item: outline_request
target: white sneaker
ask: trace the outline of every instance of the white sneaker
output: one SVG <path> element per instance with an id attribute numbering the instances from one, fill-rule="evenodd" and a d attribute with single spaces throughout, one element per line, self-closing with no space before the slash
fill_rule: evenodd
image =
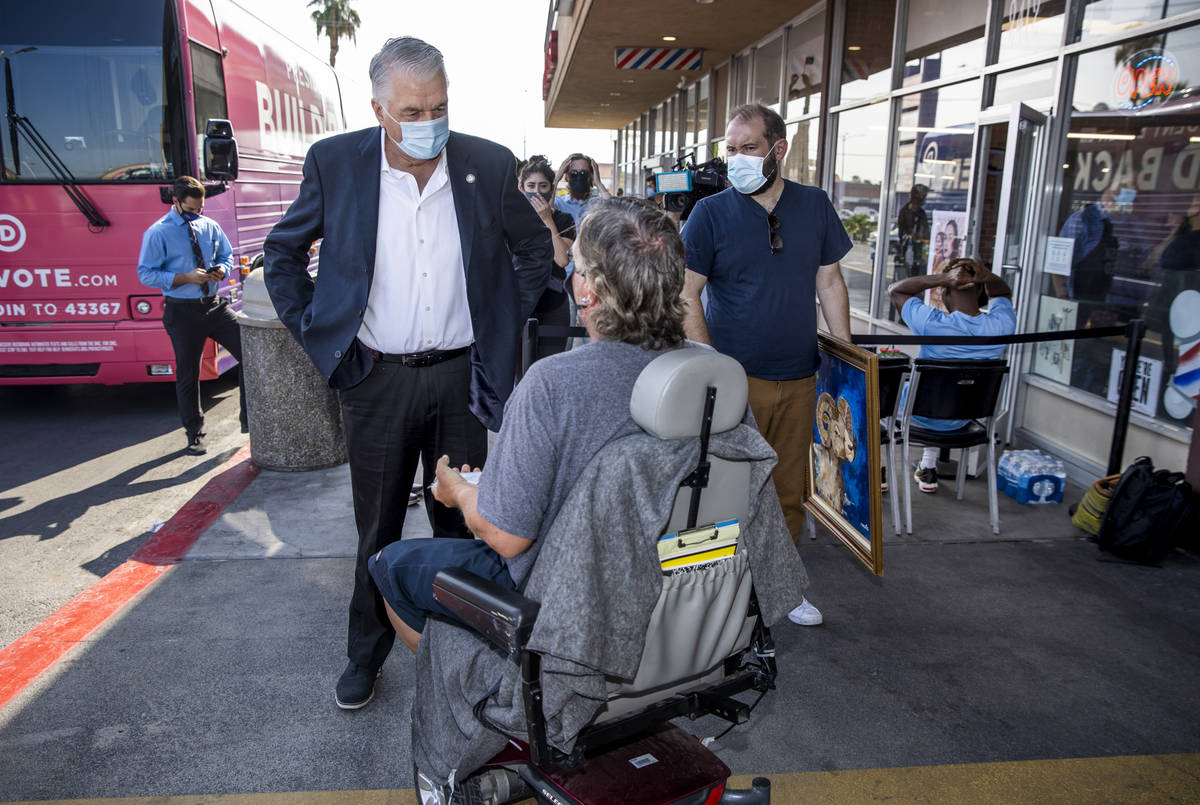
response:
<path id="1" fill-rule="evenodd" d="M 788 618 L 794 623 L 804 626 L 814 626 L 822 624 L 823 617 L 820 611 L 813 605 L 803 598 L 801 604 L 788 613 Z"/>

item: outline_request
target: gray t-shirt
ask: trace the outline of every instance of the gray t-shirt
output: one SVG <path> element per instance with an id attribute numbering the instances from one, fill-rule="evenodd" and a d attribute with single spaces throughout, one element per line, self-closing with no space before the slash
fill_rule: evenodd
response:
<path id="1" fill-rule="evenodd" d="M 569 492 L 593 456 L 612 438 L 640 431 L 628 412 L 633 386 L 644 366 L 663 353 L 615 341 L 599 341 L 537 361 L 522 379 L 505 406 L 503 424 L 479 482 L 478 513 L 495 526 L 515 535 L 536 541 L 548 532 Z M 511 576 L 519 586 L 532 566 L 535 552 L 531 549 L 506 562 Z"/>

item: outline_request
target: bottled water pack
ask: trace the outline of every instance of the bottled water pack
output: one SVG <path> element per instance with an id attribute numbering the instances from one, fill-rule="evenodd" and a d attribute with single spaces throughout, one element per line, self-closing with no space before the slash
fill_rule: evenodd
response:
<path id="1" fill-rule="evenodd" d="M 999 460 L 997 474 L 997 488 L 1020 503 L 1057 503 L 1062 501 L 1066 480 L 1065 468 L 1062 461 L 1038 450 L 1006 450 Z"/>

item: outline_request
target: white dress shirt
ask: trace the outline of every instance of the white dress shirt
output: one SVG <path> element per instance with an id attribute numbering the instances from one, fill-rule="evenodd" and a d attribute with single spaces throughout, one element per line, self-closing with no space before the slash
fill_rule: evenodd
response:
<path id="1" fill-rule="evenodd" d="M 390 167 L 381 128 L 381 173 L 374 273 L 364 318 L 357 337 L 366 345 L 381 352 L 397 354 L 456 349 L 474 343 L 457 217 L 444 150 L 422 193 L 413 175 Z"/>

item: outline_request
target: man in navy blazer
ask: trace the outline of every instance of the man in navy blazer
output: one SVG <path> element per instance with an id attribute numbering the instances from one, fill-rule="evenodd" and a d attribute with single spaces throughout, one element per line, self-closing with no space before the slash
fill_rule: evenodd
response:
<path id="1" fill-rule="evenodd" d="M 338 135 L 313 144 L 306 158 L 299 195 L 265 241 L 265 279 L 277 313 L 339 395 L 345 429 L 359 542 L 348 634 L 348 666 L 337 683 L 336 702 L 342 709 L 357 709 L 371 701 L 377 676 L 395 637 L 365 564 L 368 558 L 400 537 L 418 459 L 428 488 L 439 455 L 449 455 L 453 465 L 483 466 L 487 448 L 486 428 L 497 431 L 515 373 L 521 327 L 545 287 L 553 253 L 549 233 L 516 185 L 516 157 L 499 144 L 448 130 L 446 77 L 441 52 L 419 39 L 404 37 L 388 41 L 371 62 L 372 104 L 380 127 Z M 471 537 L 458 512 L 440 505 L 427 491 L 425 499 L 435 537 Z M 317 277 L 308 273 L 309 248 L 321 239 Z"/>

